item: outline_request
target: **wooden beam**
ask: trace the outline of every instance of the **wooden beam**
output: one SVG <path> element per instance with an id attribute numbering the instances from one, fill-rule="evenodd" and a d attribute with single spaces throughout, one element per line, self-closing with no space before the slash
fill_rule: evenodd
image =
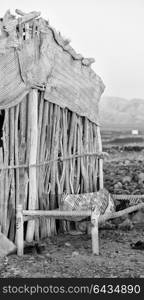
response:
<path id="1" fill-rule="evenodd" d="M 44 211 L 40 210 L 23 210 L 23 215 L 26 216 L 36 216 L 53 217 L 62 217 L 60 216 L 69 217 L 73 216 L 80 217 L 86 217 L 91 215 L 91 210 L 81 211 L 62 211 L 58 209 L 59 210 L 47 210 L 49 211 L 43 210 Z"/>
<path id="2" fill-rule="evenodd" d="M 139 195 L 137 194 L 131 195 L 125 194 L 119 195 L 121 194 L 111 194 L 111 196 L 112 196 L 114 200 L 123 201 L 130 201 L 134 199 L 134 200 L 139 199 L 144 199 L 144 195 L 143 194 Z"/>
<path id="3" fill-rule="evenodd" d="M 131 213 L 133 212 L 141 209 L 144 208 L 144 203 L 140 203 L 140 204 L 129 207 L 125 209 L 121 210 L 117 212 L 112 213 L 103 215 L 100 216 L 99 220 L 100 224 L 101 222 L 105 222 L 107 220 L 116 218 L 121 217 L 126 214 Z"/>
<path id="4" fill-rule="evenodd" d="M 37 154 L 37 150 L 38 130 L 38 95 L 37 90 L 34 89 L 30 91 L 29 98 L 29 110 L 30 130 L 30 145 L 29 160 L 29 164 L 36 164 Z M 36 167 L 30 167 L 29 170 L 29 194 L 28 209 L 36 209 L 37 195 L 37 184 L 36 171 Z M 30 243 L 33 239 L 35 227 L 35 222 L 33 221 L 29 221 L 28 223 L 26 237 L 26 241 Z"/>
<path id="5" fill-rule="evenodd" d="M 56 210 L 50 210 L 46 211 L 38 210 L 23 210 L 23 216 L 35 216 L 40 217 L 38 216 L 51 217 L 55 217 L 55 218 L 64 216 L 62 217 L 66 218 L 64 217 L 86 217 L 91 216 L 91 210 L 79 211 L 62 211 L 58 209 Z M 103 222 L 109 219 L 112 219 L 123 216 L 124 215 L 133 212 L 142 208 L 144 208 L 144 203 L 143 203 L 136 205 L 122 210 L 117 212 L 101 215 L 99 218 L 99 223 Z"/>

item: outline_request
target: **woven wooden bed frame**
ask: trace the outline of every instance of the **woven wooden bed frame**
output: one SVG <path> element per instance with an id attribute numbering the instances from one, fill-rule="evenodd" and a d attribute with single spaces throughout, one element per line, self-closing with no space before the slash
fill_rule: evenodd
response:
<path id="1" fill-rule="evenodd" d="M 91 229 L 92 249 L 92 253 L 96 255 L 99 255 L 99 245 L 98 226 L 99 224 L 104 222 L 107 220 L 117 218 L 129 213 L 139 210 L 143 208 L 144 208 L 144 203 L 140 203 L 135 205 L 134 205 L 125 209 L 121 210 L 117 212 L 101 215 L 98 215 L 96 211 L 95 210 L 77 211 L 63 211 L 59 209 L 51 210 L 48 211 L 44 210 L 23 210 L 22 205 L 18 205 L 17 207 L 16 214 L 16 238 L 17 252 L 18 256 L 23 256 L 24 250 L 24 222 L 31 220 L 33 222 L 35 219 L 44 217 L 47 218 L 64 219 L 73 218 L 73 220 L 77 217 L 90 217 L 92 226 Z M 130 200 L 130 198 L 139 199 L 144 198 L 144 195 L 114 195 L 114 199 L 123 200 Z"/>

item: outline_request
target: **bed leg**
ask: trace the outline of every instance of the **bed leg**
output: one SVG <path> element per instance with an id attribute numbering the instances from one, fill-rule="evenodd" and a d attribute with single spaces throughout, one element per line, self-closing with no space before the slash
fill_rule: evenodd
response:
<path id="1" fill-rule="evenodd" d="M 98 255 L 99 255 L 99 243 L 98 228 L 98 223 L 99 215 L 101 215 L 95 212 L 97 211 L 93 210 L 92 209 L 91 218 L 91 227 L 92 225 L 91 230 L 92 246 L 92 250 L 93 254 Z"/>
<path id="2" fill-rule="evenodd" d="M 24 248 L 24 234 L 23 230 L 24 232 L 23 219 L 23 210 L 22 205 L 18 205 L 17 207 L 16 214 L 16 239 L 17 251 L 17 255 L 19 256 L 23 256 Z"/>

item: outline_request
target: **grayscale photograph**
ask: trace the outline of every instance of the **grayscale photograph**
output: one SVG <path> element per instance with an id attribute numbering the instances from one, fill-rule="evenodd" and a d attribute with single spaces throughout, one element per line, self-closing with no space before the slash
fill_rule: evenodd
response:
<path id="1" fill-rule="evenodd" d="M 139 294 L 141 285 L 101 286 L 96 285 L 97 279 L 144 278 L 144 78 L 144 0 L 50 0 L 32 1 L 4 0 L 0 7 L 0 281 L 4 278 L 36 278 L 62 278 L 92 278 L 96 284 L 83 287 L 90 294 L 106 293 Z M 0 291 L 4 294 L 24 292 L 10 286 L 6 286 Z M 74 286 L 68 293 L 82 294 L 82 287 Z M 52 293 L 66 293 L 58 285 Z M 44 294 L 49 293 L 49 289 L 45 286 Z"/>

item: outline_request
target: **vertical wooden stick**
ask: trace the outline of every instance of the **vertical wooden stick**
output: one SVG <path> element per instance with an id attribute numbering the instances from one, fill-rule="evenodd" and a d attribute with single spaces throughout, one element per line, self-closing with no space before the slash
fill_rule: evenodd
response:
<path id="1" fill-rule="evenodd" d="M 72 155 L 72 151 L 74 146 L 74 135 L 75 129 L 76 119 L 76 115 L 75 113 L 71 113 L 70 132 L 69 130 L 68 148 L 68 155 L 70 156 Z M 72 158 L 69 162 L 69 167 L 70 171 L 69 174 L 69 178 L 71 193 L 74 193 L 74 185 L 73 181 L 74 175 L 73 162 Z"/>
<path id="2" fill-rule="evenodd" d="M 25 23 L 25 40 L 29 39 L 30 38 L 29 27 L 29 23 Z"/>
<path id="3" fill-rule="evenodd" d="M 103 159 L 99 159 L 99 180 L 100 178 L 99 185 L 99 189 L 103 189 L 104 185 L 103 184 Z M 99 147 L 99 152 L 102 152 L 102 144 L 100 131 L 100 127 L 98 125 L 97 128 L 98 141 Z"/>
<path id="4" fill-rule="evenodd" d="M 68 137 L 67 131 L 68 127 L 68 111 L 66 108 L 63 112 L 63 155 L 66 157 L 68 153 L 67 149 Z M 69 161 L 66 161 L 65 177 L 65 188 L 67 193 L 70 193 L 69 175 Z"/>
<path id="5" fill-rule="evenodd" d="M 25 164 L 26 154 L 27 149 L 26 136 L 26 131 L 28 123 L 27 120 L 28 109 L 27 96 L 23 99 L 23 100 L 20 105 L 20 136 L 19 155 L 19 163 L 21 164 Z M 28 170 L 24 168 L 20 168 L 19 177 L 20 175 L 20 203 L 23 203 L 23 209 L 27 209 L 27 203 L 28 185 Z"/>
<path id="6" fill-rule="evenodd" d="M 4 173 L 1 169 L 0 171 L 0 219 L 1 229 L 3 229 L 3 224 L 4 212 L 3 214 L 4 210 Z M 1 147 L 0 149 L 0 168 L 4 166 L 3 163 L 3 152 Z"/>
<path id="7" fill-rule="evenodd" d="M 100 213 L 95 209 L 93 210 L 92 208 L 91 217 L 91 223 L 92 227 L 91 231 L 92 245 L 92 250 L 93 254 L 99 255 L 99 243 L 98 228 L 98 220 Z"/>
<path id="8" fill-rule="evenodd" d="M 98 175 L 98 159 L 96 156 L 94 164 L 93 179 L 93 186 L 94 192 L 97 191 L 97 187 Z M 94 152 L 98 152 L 98 148 L 97 133 L 97 125 L 93 124 L 93 128 L 94 140 Z"/>
<path id="9" fill-rule="evenodd" d="M 80 177 L 81 179 L 80 172 L 80 158 L 81 157 L 77 158 L 77 162 L 76 166 L 77 164 L 76 177 L 76 193 L 79 193 L 80 185 Z M 81 117 L 77 116 L 77 124 L 78 122 L 77 131 L 77 153 L 80 154 L 80 149 L 81 151 L 80 146 L 80 136 L 79 132 L 80 134 L 79 129 L 79 118 Z"/>
<path id="10" fill-rule="evenodd" d="M 9 175 L 11 183 L 10 195 L 9 204 L 9 209 L 11 217 L 10 224 L 9 233 L 9 237 L 13 242 L 15 235 L 15 172 L 12 168 L 12 170 L 10 170 Z M 10 143 L 9 147 L 10 155 L 9 153 L 10 159 L 10 165 L 13 165 L 14 163 L 14 158 L 15 150 L 14 152 L 15 146 L 14 144 L 15 140 L 15 109 L 13 106 L 10 110 L 9 119 L 10 117 Z"/>
<path id="11" fill-rule="evenodd" d="M 60 110 L 59 106 L 55 105 L 54 112 L 54 117 L 53 134 L 52 143 L 51 154 L 53 159 L 56 159 L 58 156 L 59 137 L 60 117 Z M 57 163 L 55 162 L 53 162 L 51 169 L 51 187 L 50 204 L 50 208 L 53 209 L 56 207 L 56 196 L 55 198 L 56 192 L 56 172 L 58 171 L 57 167 Z M 55 219 L 51 218 L 51 232 L 54 233 L 56 232 L 55 221 Z"/>
<path id="12" fill-rule="evenodd" d="M 24 232 L 23 227 L 23 216 L 22 205 L 18 205 L 16 209 L 16 238 L 17 252 L 18 256 L 23 256 L 24 243 L 23 230 Z"/>
<path id="13" fill-rule="evenodd" d="M 18 166 L 19 162 L 19 148 L 18 133 L 18 125 L 19 109 L 19 105 L 17 105 L 15 113 L 15 164 L 17 164 Z M 16 171 L 16 208 L 19 203 L 19 168 L 17 168 Z"/>
<path id="14" fill-rule="evenodd" d="M 53 103 L 49 103 L 49 107 L 48 120 L 48 124 L 46 138 L 46 143 L 47 153 L 46 160 L 49 160 L 51 156 L 51 152 L 52 138 L 53 116 L 53 107 L 54 107 Z M 45 191 L 48 191 L 49 189 L 49 181 L 51 170 L 51 165 L 47 165 L 45 168 L 45 178 L 44 185 Z"/>
<path id="15" fill-rule="evenodd" d="M 30 119 L 29 117 L 30 123 L 30 129 L 31 133 L 30 138 L 30 147 L 29 160 L 29 164 L 36 164 L 37 154 L 37 150 L 38 126 L 38 97 L 37 90 L 33 90 L 30 92 L 29 97 L 29 109 Z M 29 172 L 29 198 L 28 209 L 34 209 L 36 208 L 37 196 L 37 184 L 36 171 L 36 167 L 30 167 Z M 28 222 L 26 237 L 27 242 L 31 242 L 33 239 L 35 227 L 35 223 L 33 220 Z"/>
<path id="16" fill-rule="evenodd" d="M 6 167 L 8 166 L 9 156 L 9 111 L 7 108 L 5 111 L 5 118 L 3 126 L 3 140 L 4 158 L 4 166 Z M 8 211 L 8 207 L 9 189 L 9 174 L 8 170 L 5 170 L 4 175 L 4 199 L 3 216 L 4 216 L 3 221 L 4 219 L 3 227 L 3 231 L 6 236 L 7 236 L 8 230 L 7 223 Z"/>
<path id="17" fill-rule="evenodd" d="M 89 131 L 89 123 L 87 118 L 84 118 L 84 152 L 87 153 L 88 151 L 89 145 L 88 141 Z M 84 158 L 83 159 L 85 167 L 85 171 L 87 180 L 87 187 L 85 189 L 86 192 L 90 191 L 89 190 L 89 183 L 88 172 L 89 158 L 88 156 Z"/>

